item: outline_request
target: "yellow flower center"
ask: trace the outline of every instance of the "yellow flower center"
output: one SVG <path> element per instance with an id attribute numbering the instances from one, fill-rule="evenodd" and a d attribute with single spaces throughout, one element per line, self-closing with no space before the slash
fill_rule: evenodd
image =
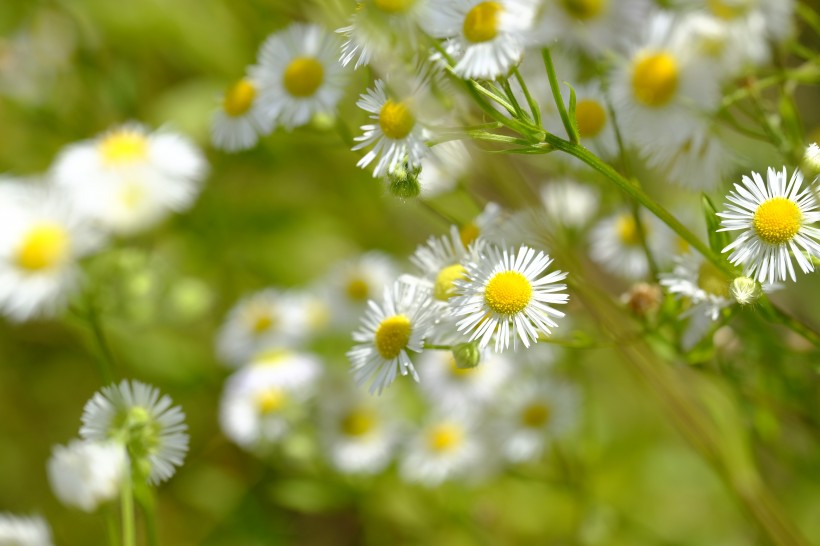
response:
<path id="1" fill-rule="evenodd" d="M 39 271 L 52 268 L 58 265 L 66 259 L 69 253 L 70 242 L 68 234 L 64 228 L 56 224 L 45 223 L 36 226 L 29 230 L 17 251 L 17 264 L 21 267 L 30 271 Z"/>
<path id="2" fill-rule="evenodd" d="M 406 12 L 415 2 L 415 0 L 373 0 L 373 4 L 380 10 L 386 13 L 393 14 Z"/>
<path id="3" fill-rule="evenodd" d="M 110 133 L 103 138 L 99 144 L 99 150 L 104 162 L 108 164 L 123 164 L 138 161 L 146 158 L 148 151 L 148 143 L 146 137 L 140 132 L 130 129 L 121 129 Z"/>
<path id="4" fill-rule="evenodd" d="M 730 20 L 741 17 L 747 13 L 751 7 L 751 2 L 748 0 L 707 0 L 708 9 L 716 16 L 725 20 Z"/>
<path id="5" fill-rule="evenodd" d="M 616 225 L 619 240 L 626 246 L 637 246 L 641 244 L 641 240 L 638 228 L 637 223 L 632 215 L 625 214 L 618 218 L 617 227 Z"/>
<path id="6" fill-rule="evenodd" d="M 274 388 L 269 388 L 256 393 L 255 400 L 256 407 L 260 414 L 267 415 L 274 413 L 282 409 L 287 399 L 287 395 L 282 389 Z"/>
<path id="7" fill-rule="evenodd" d="M 223 101 L 223 109 L 228 116 L 237 117 L 243 115 L 251 108 L 256 95 L 256 89 L 252 82 L 246 79 L 242 79 L 229 87 L 224 96 Z"/>
<path id="8" fill-rule="evenodd" d="M 579 132 L 581 137 L 586 138 L 592 138 L 598 135 L 603 129 L 606 124 L 607 118 L 606 111 L 597 101 L 588 99 L 577 101 L 576 108 L 576 118 Z"/>
<path id="9" fill-rule="evenodd" d="M 451 423 L 443 423 L 433 427 L 428 431 L 427 436 L 428 445 L 431 451 L 438 453 L 443 453 L 454 450 L 463 440 L 464 434 L 462 429 L 456 425 Z"/>
<path id="10" fill-rule="evenodd" d="M 531 428 L 538 428 L 547 423 L 551 416 L 551 409 L 547 404 L 536 402 L 525 407 L 521 413 L 521 421 L 524 426 Z"/>
<path id="11" fill-rule="evenodd" d="M 480 228 L 473 223 L 468 223 L 461 228 L 460 233 L 460 238 L 462 242 L 465 247 L 477 239 L 480 234 Z"/>
<path id="12" fill-rule="evenodd" d="M 698 287 L 710 294 L 725 298 L 730 298 L 730 282 L 718 268 L 710 262 L 704 261 L 698 272 L 697 283 Z"/>
<path id="13" fill-rule="evenodd" d="M 795 202 L 783 197 L 774 197 L 760 204 L 755 212 L 752 224 L 756 233 L 761 240 L 772 245 L 782 244 L 791 240 L 798 232 L 802 223 L 802 214 Z"/>
<path id="14" fill-rule="evenodd" d="M 411 323 L 408 317 L 401 315 L 394 315 L 381 321 L 375 333 L 375 345 L 382 358 L 386 360 L 391 360 L 397 357 L 406 346 L 409 341 L 412 330 Z"/>
<path id="15" fill-rule="evenodd" d="M 476 43 L 486 42 L 495 38 L 498 32 L 499 20 L 499 16 L 503 10 L 502 6 L 499 2 L 487 1 L 475 5 L 466 15 L 463 25 L 463 32 L 466 39 L 471 42 Z"/>
<path id="16" fill-rule="evenodd" d="M 513 315 L 523 310 L 530 302 L 532 295 L 532 286 L 526 277 L 517 271 L 506 271 L 495 274 L 489 281 L 485 289 L 484 299 L 489 308 L 495 312 L 504 315 Z"/>
<path id="17" fill-rule="evenodd" d="M 355 301 L 362 302 L 367 300 L 369 293 L 369 286 L 367 282 L 360 277 L 355 276 L 350 278 L 345 289 L 346 294 L 349 299 Z"/>
<path id="18" fill-rule="evenodd" d="M 381 108 L 379 115 L 379 124 L 384 135 L 389 138 L 395 140 L 400 140 L 406 137 L 411 131 L 415 124 L 415 118 L 406 105 L 402 102 L 398 102 L 388 99 Z"/>
<path id="19" fill-rule="evenodd" d="M 441 301 L 446 301 L 450 298 L 455 295 L 456 288 L 453 282 L 464 278 L 465 268 L 459 264 L 455 264 L 444 268 L 437 275 L 434 286 L 434 297 Z"/>
<path id="20" fill-rule="evenodd" d="M 649 107 L 659 107 L 668 103 L 674 95 L 678 87 L 679 69 L 676 59 L 668 53 L 656 53 L 642 56 L 634 63 L 631 82 L 634 94 L 637 101 Z"/>
<path id="21" fill-rule="evenodd" d="M 363 436 L 371 431 L 375 428 L 377 420 L 373 411 L 366 408 L 354 408 L 347 413 L 340 421 L 341 431 L 348 436 L 359 437 Z"/>
<path id="22" fill-rule="evenodd" d="M 324 69 L 321 63 L 313 57 L 298 57 L 289 63 L 285 70 L 283 78 L 283 84 L 288 93 L 292 96 L 300 98 L 309 97 L 313 95 L 323 82 L 324 76 Z"/>
<path id="23" fill-rule="evenodd" d="M 569 14 L 576 19 L 583 20 L 589 20 L 599 15 L 606 5 L 608 0 L 562 0 L 561 3 L 566 11 Z"/>

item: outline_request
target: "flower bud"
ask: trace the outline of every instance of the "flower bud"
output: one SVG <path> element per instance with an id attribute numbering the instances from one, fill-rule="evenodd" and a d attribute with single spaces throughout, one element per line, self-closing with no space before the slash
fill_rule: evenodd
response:
<path id="1" fill-rule="evenodd" d="M 622 300 L 635 315 L 641 317 L 645 317 L 655 312 L 659 309 L 663 295 L 660 286 L 643 282 L 632 285 L 629 291 L 622 296 Z"/>
<path id="2" fill-rule="evenodd" d="M 807 177 L 812 178 L 820 174 L 820 148 L 817 143 L 813 143 L 806 148 L 801 164 L 801 169 Z"/>
<path id="3" fill-rule="evenodd" d="M 480 363 L 481 353 L 477 342 L 470 342 L 453 345 L 452 352 L 456 365 L 457 369 L 469 369 L 474 368 Z"/>
<path id="4" fill-rule="evenodd" d="M 388 173 L 387 178 L 390 193 L 394 196 L 404 199 L 417 197 L 421 191 L 421 186 L 418 180 L 421 171 L 421 167 L 409 168 L 406 162 L 398 166 Z"/>
<path id="5" fill-rule="evenodd" d="M 741 305 L 745 305 L 756 302 L 762 294 L 762 290 L 759 284 L 752 278 L 742 276 L 736 278 L 731 282 L 730 291 L 735 300 Z"/>

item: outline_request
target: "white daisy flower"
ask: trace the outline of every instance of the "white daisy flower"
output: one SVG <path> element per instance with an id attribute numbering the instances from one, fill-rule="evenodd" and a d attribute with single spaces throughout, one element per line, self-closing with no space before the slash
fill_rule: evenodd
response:
<path id="1" fill-rule="evenodd" d="M 157 224 L 171 212 L 179 212 L 190 207 L 199 193 L 202 181 L 209 168 L 200 150 L 184 136 L 167 130 L 161 130 L 150 133 L 146 127 L 136 123 L 130 123 L 113 129 L 94 139 L 70 145 L 60 153 L 52 170 L 55 184 L 65 190 L 76 208 L 96 221 L 104 228 L 121 235 L 132 234 L 149 228 Z"/>
<path id="2" fill-rule="evenodd" d="M 684 10 L 698 10 L 727 26 L 733 37 L 733 47 L 749 48 L 760 47 L 749 43 L 734 43 L 735 39 L 745 33 L 748 42 L 759 40 L 763 42 L 769 41 L 782 42 L 794 29 L 793 17 L 795 4 L 793 0 L 675 0 L 674 4 Z"/>
<path id="3" fill-rule="evenodd" d="M 811 225 L 820 220 L 820 211 L 816 196 L 811 187 L 802 188 L 803 174 L 796 169 L 788 181 L 786 168 L 779 172 L 769 167 L 766 183 L 760 174 L 753 172 L 751 178 L 744 175 L 741 184 L 734 184 L 735 189 L 727 196 L 726 211 L 717 214 L 722 218 L 720 231 L 742 231 L 737 239 L 721 251 L 731 252 L 729 259 L 732 264 L 743 266 L 745 275 L 755 278 L 762 283 L 784 281 L 788 278 L 796 280 L 792 256 L 805 274 L 814 270 L 812 259 L 820 257 L 820 229 Z"/>
<path id="4" fill-rule="evenodd" d="M 244 364 L 255 355 L 266 349 L 297 345 L 311 332 L 309 308 L 298 304 L 298 298 L 293 294 L 269 288 L 242 298 L 230 311 L 217 336 L 216 344 L 217 354 L 222 361 L 233 366 L 239 366 Z"/>
<path id="5" fill-rule="evenodd" d="M 513 373 L 512 364 L 506 356 L 487 352 L 482 355 L 478 365 L 472 368 L 459 368 L 451 351 L 424 351 L 417 361 L 420 380 L 419 386 L 426 398 L 437 408 L 447 413 L 458 410 L 482 407 L 496 399 L 500 390 Z"/>
<path id="6" fill-rule="evenodd" d="M 599 221 L 589 232 L 590 257 L 603 268 L 609 272 L 631 280 L 638 280 L 648 275 L 649 267 L 645 251 L 642 245 L 637 223 L 631 210 L 622 210 Z M 649 249 L 656 261 L 661 263 L 666 262 L 671 255 L 673 239 L 667 227 L 654 217 L 642 211 L 639 215 Z"/>
<path id="7" fill-rule="evenodd" d="M 479 347 L 484 349 L 495 336 L 494 350 L 500 352 L 508 348 L 512 337 L 512 347 L 516 350 L 518 338 L 526 348 L 537 342 L 540 335 L 549 335 L 552 327 L 558 327 L 552 317 L 563 317 L 564 313 L 550 306 L 567 303 L 569 296 L 565 293 L 566 285 L 557 282 L 566 278 L 567 274 L 559 271 L 544 274 L 552 261 L 547 254 L 522 245 L 518 250 L 512 248 L 501 250 L 495 247 L 488 247 L 484 259 L 468 264 L 466 268 L 465 280 L 456 282 L 459 295 L 451 300 L 454 316 L 463 318 L 458 323 L 458 330 L 470 334 L 470 341 L 479 340 Z"/>
<path id="8" fill-rule="evenodd" d="M 436 302 L 446 303 L 457 293 L 455 281 L 464 279 L 465 271 L 465 263 L 479 258 L 484 245 L 483 239 L 477 239 L 466 247 L 462 241 L 459 231 L 455 226 L 451 226 L 449 236 L 435 237 L 430 237 L 426 243 L 419 246 L 410 258 L 411 262 L 417 267 L 425 280 L 429 281 L 433 297 Z"/>
<path id="9" fill-rule="evenodd" d="M 21 517 L 7 513 L 0 513 L 0 545 L 17 546 L 53 546 L 51 531 L 47 523 L 42 517 L 38 516 Z"/>
<path id="10" fill-rule="evenodd" d="M 460 178 L 466 174 L 471 163 L 470 155 L 464 143 L 458 140 L 453 140 L 438 144 L 430 149 L 429 153 L 422 159 L 421 170 L 418 176 L 418 181 L 421 186 L 420 197 L 429 198 L 452 191 L 457 185 Z"/>
<path id="11" fill-rule="evenodd" d="M 480 237 L 495 244 L 499 244 L 503 241 L 498 237 L 500 228 L 506 218 L 506 213 L 499 205 L 493 202 L 488 202 L 482 212 L 471 221 L 460 227 L 460 235 L 462 244 L 466 247 Z"/>
<path id="12" fill-rule="evenodd" d="M 552 225 L 556 225 L 571 229 L 582 229 L 596 213 L 600 197 L 598 192 L 595 188 L 577 182 L 571 179 L 551 180 L 542 186 L 540 193 L 541 203 L 546 213 L 546 221 Z"/>
<path id="13" fill-rule="evenodd" d="M 261 109 L 277 124 L 281 124 L 286 130 L 305 125 L 317 114 L 334 115 L 337 104 L 343 94 L 347 79 L 344 69 L 337 60 L 339 45 L 335 37 L 316 25 L 294 23 L 287 28 L 268 37 L 260 49 L 257 65 L 249 68 L 253 79 L 259 83 Z"/>
<path id="14" fill-rule="evenodd" d="M 403 99 L 389 98 L 385 82 L 377 79 L 374 89 L 368 89 L 357 102 L 357 106 L 370 113 L 370 118 L 377 123 L 363 125 L 361 128 L 364 134 L 354 138 L 358 143 L 351 149 L 358 150 L 373 146 L 356 165 L 363 168 L 377 160 L 372 176 L 378 178 L 403 165 L 410 169 L 420 167 L 423 159 L 428 153 L 426 142 L 431 134 L 419 116 L 424 112 L 419 103 L 425 85 L 422 79 L 417 81 Z"/>
<path id="15" fill-rule="evenodd" d="M 94 394 L 84 407 L 80 435 L 85 440 L 100 442 L 111 441 L 122 443 L 127 449 L 132 465 L 146 475 L 149 483 L 157 484 L 172 477 L 177 467 L 182 465 L 188 449 L 189 436 L 186 432 L 185 415 L 179 406 L 172 406 L 172 400 L 166 395 L 161 395 L 158 389 L 135 380 L 124 380 L 118 385 L 111 385 Z"/>
<path id="16" fill-rule="evenodd" d="M 94 442 L 73 440 L 66 446 L 55 446 L 52 451 L 52 455 L 47 464 L 48 478 L 55 496 L 65 505 L 76 507 L 87 512 L 93 512 L 101 504 L 111 500 L 118 496 L 123 478 L 128 468 L 128 458 L 124 445 L 114 442 Z"/>
<path id="17" fill-rule="evenodd" d="M 320 289 L 330 307 L 331 319 L 336 325 L 347 330 L 351 329 L 351 323 L 355 323 L 364 311 L 368 300 L 380 296 L 386 287 L 391 285 L 398 275 L 397 267 L 393 259 L 387 254 L 376 251 L 369 251 L 358 256 L 338 263 L 324 276 Z"/>
<path id="18" fill-rule="evenodd" d="M 316 383 L 321 374 L 321 363 L 313 354 L 280 351 L 268 353 L 233 374 L 226 383 L 220 405 L 220 425 L 225 435 L 239 446 L 249 450 L 263 450 L 280 441 L 303 416 L 306 402 L 313 396 Z"/>
<path id="19" fill-rule="evenodd" d="M 608 109 L 607 100 L 599 83 L 589 83 L 573 86 L 576 94 L 576 108 L 575 113 L 578 130 L 582 145 L 588 148 L 598 155 L 607 158 L 615 157 L 619 151 L 615 132 L 615 128 Z M 566 137 L 566 131 L 555 111 L 551 117 L 552 125 L 547 128 L 556 134 Z M 560 92 L 564 95 L 565 103 L 569 103 L 570 93 L 567 86 L 563 86 Z"/>
<path id="20" fill-rule="evenodd" d="M 380 392 L 395 380 L 398 374 L 411 376 L 418 382 L 418 375 L 407 352 L 422 352 L 424 340 L 430 332 L 432 325 L 430 293 L 417 284 L 398 281 L 392 286 L 385 289 L 381 306 L 372 300 L 368 302 L 369 308 L 362 319 L 361 326 L 353 335 L 353 340 L 359 343 L 347 353 L 357 383 L 362 384 L 371 379 L 370 393 Z"/>
<path id="21" fill-rule="evenodd" d="M 810 144 L 806 149 L 803 156 L 802 163 L 804 170 L 808 173 L 820 173 L 820 147 L 816 142 Z"/>
<path id="22" fill-rule="evenodd" d="M 24 186 L 13 186 L 2 192 L 13 204 L 7 207 L 0 207 L 0 312 L 15 321 L 25 321 L 37 317 L 51 317 L 62 311 L 67 305 L 70 296 L 79 289 L 83 276 L 77 261 L 100 247 L 101 237 L 94 227 L 68 203 L 62 193 L 39 185 Z"/>
<path id="23" fill-rule="evenodd" d="M 730 279 L 710 262 L 697 253 L 693 252 L 675 257 L 675 266 L 671 273 L 660 274 L 660 284 L 666 287 L 669 293 L 688 299 L 694 307 L 689 309 L 685 316 L 695 313 L 701 313 L 706 315 L 713 321 L 718 320 L 721 310 L 733 304 L 730 292 Z"/>
<path id="24" fill-rule="evenodd" d="M 257 143 L 259 136 L 269 134 L 273 128 L 273 119 L 269 111 L 263 108 L 260 98 L 260 85 L 251 75 L 231 83 L 220 100 L 219 106 L 213 115 L 211 127 L 211 137 L 213 145 L 217 148 L 229 152 L 234 152 L 251 148 Z"/>
<path id="25" fill-rule="evenodd" d="M 505 0 L 493 1 L 471 0 L 431 0 L 431 18 L 427 29 L 431 36 L 448 40 L 447 47 L 458 59 L 454 68 L 455 74 L 468 79 L 491 79 L 507 74 L 511 68 L 521 60 L 524 50 L 524 34 L 531 26 L 538 4 L 537 0 Z"/>

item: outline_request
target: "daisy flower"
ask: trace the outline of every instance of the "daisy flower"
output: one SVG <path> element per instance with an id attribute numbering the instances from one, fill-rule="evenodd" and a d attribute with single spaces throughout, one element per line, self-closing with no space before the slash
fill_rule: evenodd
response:
<path id="1" fill-rule="evenodd" d="M 274 123 L 269 111 L 263 108 L 260 98 L 260 84 L 251 76 L 247 76 L 232 83 L 227 89 L 220 100 L 219 106 L 213 115 L 211 127 L 211 137 L 213 145 L 217 148 L 229 152 L 234 152 L 251 148 L 257 143 L 259 135 L 266 135 L 272 131 Z"/>
<path id="2" fill-rule="evenodd" d="M 804 273 L 815 271 L 812 259 L 820 257 L 820 230 L 812 225 L 820 219 L 817 199 L 811 187 L 802 187 L 804 177 L 798 169 L 788 178 L 786 168 L 779 172 L 769 167 L 765 183 L 760 174 L 753 172 L 751 177 L 742 176 L 742 185 L 735 183 L 734 190 L 727 196 L 726 211 L 717 214 L 722 218 L 720 231 L 742 231 L 737 239 L 723 249 L 724 253 L 731 251 L 729 260 L 732 264 L 743 266 L 745 275 L 755 278 L 762 283 L 784 281 L 788 278 L 796 280 L 792 257 Z"/>
<path id="3" fill-rule="evenodd" d="M 456 282 L 459 294 L 451 302 L 454 316 L 463 317 L 458 323 L 458 329 L 470 335 L 470 341 L 479 340 L 479 347 L 484 349 L 495 336 L 495 351 L 500 352 L 508 348 L 512 337 L 512 348 L 516 348 L 518 338 L 526 348 L 538 341 L 539 334 L 549 335 L 551 327 L 558 327 L 552 317 L 563 317 L 564 313 L 555 309 L 551 305 L 567 303 L 566 285 L 557 282 L 566 278 L 567 274 L 559 271 L 544 274 L 552 261 L 544 252 L 538 252 L 526 246 L 521 246 L 518 250 L 511 248 L 502 250 L 489 246 L 484 259 L 466 265 L 465 280 Z"/>
<path id="4" fill-rule="evenodd" d="M 574 87 L 576 95 L 576 109 L 575 113 L 578 130 L 582 144 L 600 156 L 611 158 L 617 154 L 618 148 L 614 125 L 609 112 L 606 98 L 599 84 L 593 83 L 579 85 Z M 554 133 L 565 136 L 565 130 L 558 120 L 559 116 L 553 116 L 555 122 Z M 566 95 L 565 102 L 569 103 L 569 92 L 565 85 L 561 92 Z"/>
<path id="5" fill-rule="evenodd" d="M 53 546 L 52 540 L 51 531 L 47 523 L 42 517 L 38 516 L 22 517 L 0 512 L 0 544 L 14 546 Z"/>
<path id="6" fill-rule="evenodd" d="M 347 330 L 351 322 L 357 321 L 366 307 L 367 301 L 384 293 L 385 287 L 390 286 L 397 276 L 397 267 L 393 259 L 387 254 L 376 251 L 371 251 L 341 262 L 334 266 L 324 278 L 321 284 L 323 293 L 329 305 L 333 321 Z"/>
<path id="7" fill-rule="evenodd" d="M 503 386 L 513 373 L 512 362 L 504 355 L 488 353 L 483 355 L 478 365 L 472 368 L 459 368 L 451 351 L 426 351 L 418 358 L 418 369 L 421 380 L 419 386 L 426 398 L 437 408 L 447 412 L 467 408 L 482 407 L 495 399 Z"/>
<path id="8" fill-rule="evenodd" d="M 460 178 L 465 175 L 471 163 L 471 157 L 463 141 L 453 140 L 438 144 L 430 149 L 429 153 L 423 158 L 420 172 L 418 176 L 418 181 L 421 186 L 420 196 L 428 199 L 438 195 L 452 191 L 456 186 Z"/>
<path id="9" fill-rule="evenodd" d="M 524 51 L 524 34 L 531 26 L 538 4 L 537 0 L 506 0 L 492 1 L 470 0 L 431 0 L 431 16 L 427 30 L 432 37 L 448 39 L 447 47 L 458 59 L 454 69 L 458 76 L 468 79 L 491 79 L 507 74 L 512 67 L 520 61 Z"/>
<path id="10" fill-rule="evenodd" d="M 63 504 L 76 507 L 87 512 L 93 512 L 101 504 L 117 497 L 128 463 L 127 453 L 122 444 L 111 442 L 93 442 L 73 440 L 66 446 L 55 446 L 47 465 L 48 477 L 54 494 Z"/>
<path id="11" fill-rule="evenodd" d="M 541 203 L 546 214 L 545 220 L 552 226 L 562 226 L 569 229 L 581 229 L 587 224 L 597 211 L 599 200 L 599 192 L 590 186 L 579 183 L 571 179 L 553 180 L 543 185 L 539 193 L 541 199 Z"/>
<path id="12" fill-rule="evenodd" d="M 129 123 L 112 129 L 94 139 L 70 145 L 60 153 L 52 170 L 55 184 L 65 190 L 73 205 L 82 213 L 93 219 L 106 229 L 121 235 L 132 234 L 156 225 L 171 212 L 184 210 L 190 207 L 199 193 L 202 181 L 209 168 L 200 150 L 184 136 L 167 130 L 162 130 L 150 133 L 145 126 L 135 123 Z"/>
<path id="13" fill-rule="evenodd" d="M 598 222 L 589 232 L 590 257 L 603 268 L 612 273 L 631 280 L 637 280 L 646 276 L 649 271 L 649 267 L 634 214 L 628 210 L 622 210 Z M 641 211 L 639 215 L 649 249 L 655 259 L 660 262 L 666 261 L 670 254 L 670 245 L 673 241 L 670 233 L 664 225 L 654 217 Z"/>
<path id="14" fill-rule="evenodd" d="M 685 315 L 694 314 L 705 314 L 713 321 L 717 320 L 721 311 L 733 303 L 730 292 L 730 279 L 715 266 L 700 255 L 693 252 L 675 257 L 675 265 L 672 273 L 660 274 L 660 284 L 666 287 L 669 293 L 688 299 L 694 307 L 690 308 Z"/>
<path id="15" fill-rule="evenodd" d="M 398 281 L 392 286 L 385 289 L 382 305 L 370 300 L 359 329 L 353 335 L 353 340 L 358 344 L 347 353 L 357 383 L 362 384 L 371 379 L 370 393 L 382 392 L 384 388 L 393 382 L 399 373 L 403 375 L 409 374 L 418 382 L 418 375 L 407 352 L 422 352 L 423 344 L 432 327 L 432 319 L 429 292 L 417 284 Z"/>
<path id="16" fill-rule="evenodd" d="M 178 406 L 172 406 L 172 400 L 166 395 L 161 395 L 158 389 L 135 380 L 124 380 L 118 385 L 111 385 L 94 394 L 84 407 L 80 435 L 85 440 L 100 442 L 112 441 L 121 443 L 126 447 L 132 465 L 147 476 L 148 482 L 155 485 L 172 477 L 177 467 L 181 466 L 188 449 L 189 436 L 186 432 L 185 415 Z"/>
<path id="17" fill-rule="evenodd" d="M 461 226 L 459 234 L 463 245 L 466 247 L 480 237 L 488 241 L 498 243 L 502 242 L 498 239 L 499 229 L 506 217 L 504 210 L 497 204 L 493 202 L 488 202 L 482 212 L 471 221 Z"/>
<path id="18" fill-rule="evenodd" d="M 37 317 L 51 317 L 62 311 L 66 306 L 71 295 L 79 289 L 83 277 L 77 261 L 93 252 L 100 246 L 101 238 L 95 228 L 81 215 L 67 203 L 64 195 L 54 189 L 33 185 L 13 188 L 3 193 L 13 202 L 12 206 L 2 207 L 0 238 L 0 312 L 15 321 L 25 321 Z"/>
<path id="19" fill-rule="evenodd" d="M 260 48 L 258 64 L 249 70 L 254 79 L 259 82 L 261 108 L 276 124 L 280 124 L 287 130 L 307 124 L 316 114 L 334 114 L 338 102 L 342 96 L 347 79 L 343 68 L 337 60 L 338 45 L 336 38 L 317 25 L 293 24 L 286 29 L 269 36 Z"/>
<path id="20" fill-rule="evenodd" d="M 464 278 L 465 272 L 464 263 L 479 258 L 483 245 L 483 240 L 479 239 L 472 242 L 469 246 L 465 246 L 458 230 L 455 226 L 451 226 L 450 235 L 437 238 L 431 236 L 424 245 L 420 245 L 409 259 L 422 274 L 423 278 L 431 283 L 433 300 L 445 303 L 456 294 L 456 287 L 455 282 Z"/>

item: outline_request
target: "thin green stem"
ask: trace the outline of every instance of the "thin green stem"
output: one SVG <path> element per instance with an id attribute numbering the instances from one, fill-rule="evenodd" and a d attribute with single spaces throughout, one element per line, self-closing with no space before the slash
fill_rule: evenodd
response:
<path id="1" fill-rule="evenodd" d="M 116 362 L 102 325 L 96 305 L 93 301 L 89 301 L 84 316 L 92 332 L 94 340 L 100 354 L 100 358 L 96 359 L 99 373 L 104 384 L 114 383 L 115 377 Z"/>
<path id="2" fill-rule="evenodd" d="M 542 54 L 555 104 L 558 109 L 561 119 L 571 143 L 576 144 L 580 143 L 580 137 L 575 126 L 570 119 L 565 106 L 560 90 L 554 66 L 549 49 L 550 48 L 542 48 Z"/>
<path id="3" fill-rule="evenodd" d="M 432 350 L 438 350 L 451 351 L 452 349 L 452 345 L 434 344 L 425 343 L 423 348 L 427 350 L 427 349 Z"/>
<path id="4" fill-rule="evenodd" d="M 538 105 L 532 96 L 524 79 L 520 73 L 517 66 L 513 68 L 513 73 L 521 88 L 527 101 L 535 123 L 538 127 L 542 127 L 541 113 Z"/>
<path id="5" fill-rule="evenodd" d="M 121 488 L 121 507 L 122 529 L 122 546 L 136 546 L 136 534 L 135 517 L 134 502 L 132 477 L 130 469 L 125 474 Z"/>
<path id="6" fill-rule="evenodd" d="M 118 546 L 118 534 L 115 504 L 110 506 L 105 506 L 104 515 L 106 528 L 107 546 Z"/>
<path id="7" fill-rule="evenodd" d="M 522 120 L 529 121 L 528 117 L 521 107 L 507 79 L 502 79 L 500 83 L 505 92 L 505 94 L 514 108 L 514 113 L 515 117 Z"/>

